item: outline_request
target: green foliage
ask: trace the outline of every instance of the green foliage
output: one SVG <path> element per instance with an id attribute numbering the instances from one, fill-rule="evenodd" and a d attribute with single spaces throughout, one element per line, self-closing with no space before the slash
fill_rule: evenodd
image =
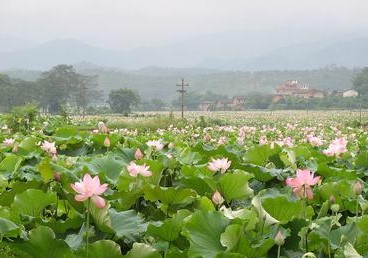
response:
<path id="1" fill-rule="evenodd" d="M 41 226 L 34 229 L 29 232 L 28 240 L 24 243 L 14 242 L 11 246 L 18 249 L 22 252 L 28 255 L 27 257 L 38 258 L 46 258 L 50 257 L 59 258 L 64 258 L 71 257 L 71 252 L 68 246 L 65 241 L 55 238 L 54 232 L 48 227 Z"/>
<path id="2" fill-rule="evenodd" d="M 366 178 L 367 172 L 367 146 L 366 131 L 364 127 L 349 127 L 341 124 L 349 114 L 335 113 L 327 119 L 325 112 L 313 117 L 301 117 L 300 112 L 265 114 L 249 117 L 242 113 L 231 113 L 232 117 L 222 119 L 232 125 L 218 126 L 210 123 L 211 119 L 197 118 L 197 122 L 183 126 L 177 122 L 165 129 L 155 130 L 136 128 L 117 130 L 111 129 L 110 133 L 91 132 L 97 125 L 96 120 L 82 121 L 71 119 L 72 125 L 65 125 L 61 118 L 49 117 L 43 131 L 37 130 L 26 135 L 18 133 L 12 135 L 5 129 L 0 143 L 0 237 L 4 244 L 0 245 L 1 255 L 8 257 L 85 257 L 87 235 L 89 240 L 89 257 L 140 257 L 144 258 L 225 257 L 245 258 L 275 257 L 277 246 L 274 239 L 278 231 L 282 233 L 285 243 L 281 248 L 282 257 L 301 257 L 307 250 L 321 257 L 363 257 L 368 255 L 367 237 L 368 217 L 365 213 L 368 208 Z M 92 201 L 88 211 L 90 220 L 88 230 L 86 226 L 86 201 L 78 202 L 71 184 L 78 182 L 87 173 L 99 177 L 101 184 L 108 183 L 108 188 L 101 196 L 106 202 L 105 208 L 97 208 Z M 287 178 L 295 178 L 297 169 L 309 169 L 322 179 L 310 188 L 314 197 L 309 200 L 296 196 L 291 187 L 285 183 Z M 345 137 L 348 143 L 346 152 L 333 156 L 328 156 L 323 153 L 336 137 Z M 226 157 L 232 164 L 224 173 L 211 171 L 208 166 L 210 161 Z M 127 166 L 133 161 L 138 165 L 147 165 L 153 176 L 132 175 Z M 58 154 L 52 157 L 38 145 L 44 140 L 55 142 Z M 322 146 L 314 146 L 305 139 L 310 132 L 324 140 Z M 163 150 L 154 150 L 146 144 L 150 140 L 160 140 L 164 145 Z M 293 145 L 284 145 L 282 139 L 292 137 Z M 1 143 L 4 138 L 13 138 L 15 143 Z M 260 136 L 267 137 L 267 143 L 259 145 Z M 103 143 L 107 136 L 111 141 L 108 149 Z M 142 158 L 134 155 L 138 147 L 143 154 Z M 225 143 L 219 142 L 219 138 L 226 138 Z M 166 121 L 175 121 L 172 116 Z M 37 120 L 38 124 L 46 120 Z"/>
<path id="3" fill-rule="evenodd" d="M 358 91 L 360 95 L 368 95 L 368 67 L 367 67 L 363 69 L 358 73 L 354 76 L 353 81 L 353 85 L 354 89 Z"/>
<path id="4" fill-rule="evenodd" d="M 221 235 L 229 223 L 229 219 L 228 219 L 218 212 L 202 212 L 200 211 L 193 214 L 188 220 L 184 228 L 185 235 L 190 242 L 190 247 L 188 253 L 188 257 L 193 258 L 197 257 L 210 258 L 214 258 L 218 255 L 224 252 L 225 248 L 221 245 L 220 240 Z"/>
<path id="5" fill-rule="evenodd" d="M 15 107 L 11 110 L 10 114 L 5 115 L 4 119 L 7 126 L 11 129 L 13 133 L 19 132 L 23 133 L 27 133 L 31 131 L 31 128 L 35 126 L 37 123 L 38 110 L 38 106 L 35 104 L 28 104 L 23 106 Z"/>
<path id="6" fill-rule="evenodd" d="M 140 101 L 140 97 L 137 92 L 134 91 L 130 89 L 121 89 L 117 90 L 112 90 L 109 94 L 109 98 L 108 102 L 113 112 L 118 113 L 128 113 L 130 112 L 132 107 L 137 105 Z"/>

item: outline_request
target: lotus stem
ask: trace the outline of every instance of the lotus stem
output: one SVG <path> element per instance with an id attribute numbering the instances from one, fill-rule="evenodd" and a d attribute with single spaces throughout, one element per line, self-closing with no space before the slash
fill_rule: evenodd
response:
<path id="1" fill-rule="evenodd" d="M 86 220 L 86 233 L 87 231 L 86 240 L 86 247 L 85 258 L 88 258 L 89 241 L 89 228 L 90 212 L 90 198 L 88 198 L 87 203 L 87 209 L 86 213 L 87 211 L 86 217 L 87 215 Z"/>

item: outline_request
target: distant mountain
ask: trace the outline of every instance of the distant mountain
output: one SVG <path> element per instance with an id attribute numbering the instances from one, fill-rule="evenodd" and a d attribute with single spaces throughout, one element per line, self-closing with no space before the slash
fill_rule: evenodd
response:
<path id="1" fill-rule="evenodd" d="M 0 69 L 10 69 L 14 68 L 38 70 L 46 70 L 58 64 L 75 64 L 81 62 L 86 61 L 105 66 L 115 66 L 119 67 L 122 66 L 122 58 L 121 54 L 113 51 L 105 50 L 85 44 L 79 41 L 72 39 L 63 39 L 61 40 L 54 40 L 32 48 L 4 53 L 0 53 Z"/>
<path id="2" fill-rule="evenodd" d="M 76 65 L 82 63 L 89 63 L 105 67 L 132 70 L 137 70 L 143 67 L 153 67 L 153 66 L 182 68 L 191 67 L 224 70 L 246 70 L 250 71 L 269 70 L 290 70 L 313 69 L 330 65 L 353 67 L 368 65 L 368 33 L 361 33 L 359 38 L 356 34 L 322 35 L 321 31 L 290 29 L 286 30 L 252 31 L 237 31 L 198 36 L 194 38 L 160 47 L 153 47 L 137 48 L 126 51 L 115 51 L 98 48 L 73 39 L 63 39 L 51 41 L 43 44 L 18 50 L 14 50 L 6 52 L 0 52 L 0 70 L 18 69 L 47 70 L 58 64 L 69 64 Z"/>
<path id="3" fill-rule="evenodd" d="M 292 45 L 275 49 L 264 53 L 254 58 L 248 58 L 205 60 L 197 65 L 200 66 L 216 69 L 243 70 L 251 71 L 270 70 L 296 70 L 317 69 L 323 67 L 334 65 L 334 66 L 357 67 L 363 67 L 368 66 L 368 37 L 361 37 L 332 43 L 326 42 L 316 42 Z"/>

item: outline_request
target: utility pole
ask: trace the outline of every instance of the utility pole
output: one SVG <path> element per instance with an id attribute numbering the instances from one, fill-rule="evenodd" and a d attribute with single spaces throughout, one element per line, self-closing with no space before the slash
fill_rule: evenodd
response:
<path id="1" fill-rule="evenodd" d="M 184 118 L 184 93 L 187 91 L 183 88 L 190 85 L 188 83 L 184 83 L 184 78 L 181 79 L 181 84 L 179 83 L 175 85 L 182 88 L 178 90 L 177 91 L 181 93 L 181 117 Z"/>

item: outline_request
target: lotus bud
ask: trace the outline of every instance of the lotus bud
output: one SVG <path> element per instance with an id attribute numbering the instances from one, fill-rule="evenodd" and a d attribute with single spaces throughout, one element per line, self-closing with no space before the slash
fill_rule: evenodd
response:
<path id="1" fill-rule="evenodd" d="M 356 195 L 360 195 L 362 192 L 362 187 L 363 189 L 362 184 L 360 181 L 356 181 L 353 187 L 354 191 Z"/>
<path id="2" fill-rule="evenodd" d="M 211 136 L 209 134 L 205 134 L 203 138 L 204 141 L 207 142 L 211 140 Z"/>
<path id="3" fill-rule="evenodd" d="M 302 257 L 303 258 L 316 258 L 315 254 L 311 252 L 307 252 L 309 253 L 305 253 Z"/>
<path id="4" fill-rule="evenodd" d="M 52 154 L 51 159 L 52 161 L 56 162 L 57 160 L 57 155 L 56 154 Z"/>
<path id="5" fill-rule="evenodd" d="M 338 212 L 340 208 L 339 204 L 335 204 L 337 203 L 333 204 L 332 203 L 331 208 L 332 212 L 337 213 Z"/>
<path id="6" fill-rule="evenodd" d="M 18 147 L 19 147 L 17 143 L 15 143 L 12 149 L 13 154 L 14 153 L 17 153 L 18 151 Z"/>
<path id="7" fill-rule="evenodd" d="M 285 243 L 284 237 L 281 231 L 278 231 L 278 232 L 275 237 L 274 240 L 276 244 L 276 245 L 281 246 Z"/>
<path id="8" fill-rule="evenodd" d="M 220 205 L 225 201 L 224 199 L 218 191 L 216 191 L 212 196 L 212 200 L 214 204 L 219 206 Z"/>
<path id="9" fill-rule="evenodd" d="M 143 155 L 142 151 L 138 148 L 135 152 L 134 156 L 136 160 L 138 160 L 142 159 L 144 155 Z"/>
<path id="10" fill-rule="evenodd" d="M 170 142 L 168 145 L 169 150 L 170 149 L 173 149 L 175 146 L 173 142 Z"/>
<path id="11" fill-rule="evenodd" d="M 110 142 L 109 138 L 107 137 L 106 137 L 103 144 L 106 148 L 109 148 L 111 143 Z"/>
<path id="12" fill-rule="evenodd" d="M 57 172 L 55 172 L 54 175 L 54 181 L 60 182 L 61 180 L 61 173 Z"/>

